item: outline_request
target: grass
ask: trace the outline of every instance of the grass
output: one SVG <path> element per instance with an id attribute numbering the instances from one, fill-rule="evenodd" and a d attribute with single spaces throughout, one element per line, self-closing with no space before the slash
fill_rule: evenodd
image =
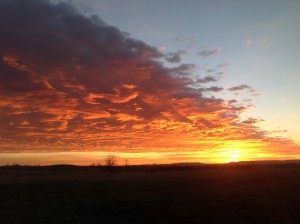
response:
<path id="1" fill-rule="evenodd" d="M 104 223 L 225 223 L 300 223 L 300 166 L 277 166 L 273 165 L 263 166 L 224 166 L 200 167 L 191 170 L 181 169 L 153 170 L 136 168 L 132 170 L 120 172 L 117 167 L 116 172 L 105 172 L 102 167 L 4 167 L 0 168 L 0 223 Z"/>

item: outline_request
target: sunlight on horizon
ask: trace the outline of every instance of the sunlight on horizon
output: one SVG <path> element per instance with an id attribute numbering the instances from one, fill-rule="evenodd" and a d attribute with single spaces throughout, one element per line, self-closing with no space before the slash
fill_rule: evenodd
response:
<path id="1" fill-rule="evenodd" d="M 233 162 L 238 162 L 242 159 L 243 159 L 240 154 L 240 153 L 239 149 L 228 149 L 227 151 L 223 153 L 224 157 L 224 161 L 223 161 L 224 163 Z"/>

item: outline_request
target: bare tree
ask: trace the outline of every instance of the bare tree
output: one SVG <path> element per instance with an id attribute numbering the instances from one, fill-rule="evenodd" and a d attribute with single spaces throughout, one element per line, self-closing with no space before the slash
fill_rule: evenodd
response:
<path id="1" fill-rule="evenodd" d="M 117 159 L 115 155 L 108 155 L 104 160 L 104 162 L 105 166 L 110 167 L 115 166 L 117 162 Z"/>

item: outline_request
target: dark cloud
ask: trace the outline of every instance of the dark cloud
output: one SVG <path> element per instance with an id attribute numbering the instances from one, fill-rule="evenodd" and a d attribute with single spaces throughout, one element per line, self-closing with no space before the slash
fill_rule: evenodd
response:
<path id="1" fill-rule="evenodd" d="M 224 49 L 220 48 L 215 48 L 217 49 L 207 50 L 203 50 L 198 52 L 197 54 L 202 57 L 205 58 L 211 56 L 217 55 L 221 53 L 220 52 Z"/>
<path id="2" fill-rule="evenodd" d="M 204 87 L 197 89 L 201 92 L 219 92 L 223 90 L 223 88 L 221 87 L 216 86 L 212 86 L 210 87 Z"/>
<path id="3" fill-rule="evenodd" d="M 181 56 L 185 54 L 187 52 L 183 50 L 179 50 L 173 53 L 170 53 L 165 57 L 168 62 L 175 63 L 180 63 L 182 59 L 181 60 Z"/>
<path id="4" fill-rule="evenodd" d="M 180 64 L 179 66 L 175 67 L 174 67 L 168 70 L 173 74 L 173 76 L 178 77 L 189 77 L 195 72 L 197 68 L 195 64 Z"/>
<path id="5" fill-rule="evenodd" d="M 247 89 L 253 89 L 249 86 L 244 84 L 243 85 L 235 86 L 227 89 L 230 91 L 239 91 Z"/>
<path id="6" fill-rule="evenodd" d="M 234 104 L 238 103 L 238 101 L 233 99 L 231 100 L 229 100 L 228 103 L 230 104 Z"/>
<path id="7" fill-rule="evenodd" d="M 207 91 L 218 92 L 223 90 L 223 88 L 221 87 L 215 86 L 210 87 L 206 88 Z"/>
<path id="8" fill-rule="evenodd" d="M 248 119 L 241 122 L 243 124 L 250 125 L 258 123 L 264 121 L 263 119 L 249 118 Z"/>
<path id="9" fill-rule="evenodd" d="M 219 80 L 215 77 L 211 76 L 206 76 L 203 78 L 197 79 L 197 83 L 204 83 L 215 82 Z"/>

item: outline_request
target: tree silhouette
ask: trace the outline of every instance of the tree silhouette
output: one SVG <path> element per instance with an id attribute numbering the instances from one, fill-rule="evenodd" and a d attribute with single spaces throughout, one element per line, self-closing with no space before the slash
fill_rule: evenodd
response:
<path id="1" fill-rule="evenodd" d="M 108 155 L 104 160 L 104 162 L 105 166 L 110 167 L 115 166 L 117 162 L 117 159 L 115 155 Z"/>

